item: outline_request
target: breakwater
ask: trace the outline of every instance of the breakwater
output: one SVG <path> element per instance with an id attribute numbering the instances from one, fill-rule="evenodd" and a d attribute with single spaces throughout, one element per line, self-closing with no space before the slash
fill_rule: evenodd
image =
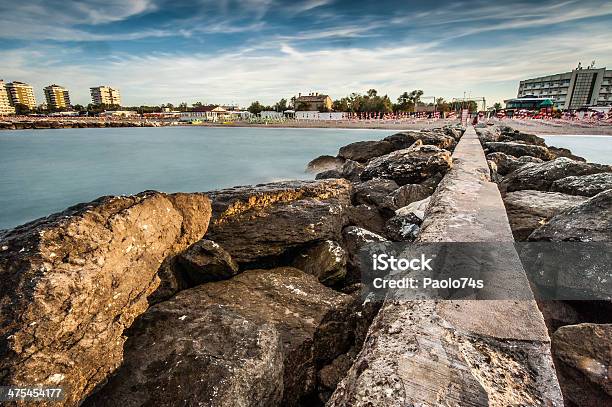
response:
<path id="1" fill-rule="evenodd" d="M 561 396 L 552 357 L 570 360 L 576 345 L 553 331 L 553 352 L 545 324 L 551 321 L 531 300 L 518 303 L 463 301 L 364 302 L 360 295 L 361 248 L 376 242 L 513 240 L 518 230 L 504 208 L 509 194 L 533 188 L 550 193 L 556 187 L 591 194 L 587 204 L 609 211 L 609 167 L 586 163 L 566 150 L 550 149 L 534 136 L 503 129 L 479 129 L 479 140 L 471 129 L 447 128 L 396 133 L 382 140 L 351 143 L 341 148 L 337 156 L 321 156 L 309 163 L 309 170 L 318 173 L 315 181 L 289 181 L 187 194 L 167 194 L 151 191 L 128 197 L 104 197 L 13 229 L 1 236 L 0 367 L 2 384 L 46 383 L 71 389 L 63 405 L 121 405 L 199 403 L 229 405 L 399 405 L 423 402 L 456 402 L 468 405 L 561 405 Z M 550 229 L 563 222 L 564 210 L 535 226 L 528 238 L 576 238 L 566 229 Z M 603 223 L 592 231 L 605 240 L 610 227 Z M 510 272 L 521 274 L 521 266 L 510 252 Z M 598 176 L 599 193 L 582 178 Z M 592 212 L 573 205 L 565 209 L 591 216 Z M 555 337 L 563 346 L 554 351 Z M 558 329 L 581 329 L 568 324 Z M 599 325 L 588 332 L 608 329 Z"/>

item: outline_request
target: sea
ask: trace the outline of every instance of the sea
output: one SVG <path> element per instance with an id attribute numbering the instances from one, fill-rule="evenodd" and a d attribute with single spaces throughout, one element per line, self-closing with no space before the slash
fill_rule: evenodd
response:
<path id="1" fill-rule="evenodd" d="M 194 127 L 75 129 L 0 131 L 0 229 L 7 229 L 61 210 L 78 203 L 90 201 L 102 195 L 132 194 L 145 190 L 155 190 L 167 192 L 184 192 L 205 191 L 238 185 L 254 184 L 293 179 L 314 179 L 313 175 L 305 172 L 306 164 L 315 157 L 325 154 L 335 155 L 339 147 L 355 141 L 380 139 L 398 130 L 345 129 L 243 128 Z M 612 164 L 612 136 L 548 136 L 544 138 L 548 144 L 567 148 L 591 161 Z"/>

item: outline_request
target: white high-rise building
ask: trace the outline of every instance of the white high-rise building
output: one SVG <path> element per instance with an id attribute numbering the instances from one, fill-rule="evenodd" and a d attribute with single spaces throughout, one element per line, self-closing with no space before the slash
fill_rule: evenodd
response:
<path id="1" fill-rule="evenodd" d="M 4 115 L 15 114 L 15 108 L 11 105 L 9 95 L 7 89 L 3 80 L 0 80 L 0 116 Z"/>
<path id="2" fill-rule="evenodd" d="M 109 105 L 121 105 L 121 98 L 119 90 L 108 86 L 99 86 L 90 88 L 90 91 L 92 99 L 92 103 L 98 105 L 102 104 Z"/>

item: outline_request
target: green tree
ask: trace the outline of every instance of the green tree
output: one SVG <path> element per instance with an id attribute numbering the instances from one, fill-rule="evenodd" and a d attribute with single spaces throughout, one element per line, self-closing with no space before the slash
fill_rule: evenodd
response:
<path id="1" fill-rule="evenodd" d="M 19 103 L 17 103 L 14 105 L 15 109 L 15 113 L 18 115 L 26 115 L 31 113 L 31 111 L 29 107 L 27 105 Z"/>
<path id="2" fill-rule="evenodd" d="M 254 114 L 258 114 L 262 111 L 266 109 L 265 108 L 259 101 L 255 101 L 251 103 L 247 110 L 251 113 Z"/>
<path id="3" fill-rule="evenodd" d="M 501 110 L 502 110 L 502 105 L 498 102 L 497 102 L 493 105 L 493 109 L 496 113 L 497 112 Z"/>
<path id="4" fill-rule="evenodd" d="M 421 96 L 425 93 L 421 90 L 412 90 L 408 96 L 409 101 L 411 101 L 413 105 L 413 111 L 416 111 L 416 107 L 420 102 L 420 100 Z"/>
<path id="5" fill-rule="evenodd" d="M 284 112 L 288 108 L 286 99 L 282 98 L 274 105 L 274 110 L 278 112 Z"/>

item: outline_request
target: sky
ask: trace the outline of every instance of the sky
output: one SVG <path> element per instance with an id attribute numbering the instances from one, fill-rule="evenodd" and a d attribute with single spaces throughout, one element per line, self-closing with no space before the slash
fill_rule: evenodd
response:
<path id="1" fill-rule="evenodd" d="M 38 103 L 44 102 L 42 87 L 55 83 L 68 88 L 73 103 L 90 103 L 89 88 L 104 84 L 120 88 L 124 105 L 197 103 L 249 105 L 255 99 L 267 104 L 302 93 L 319 92 L 337 99 L 353 92 L 364 93 L 372 87 L 395 101 L 401 92 L 422 89 L 426 97 L 460 98 L 464 96 L 485 97 L 488 105 L 515 96 L 521 79 L 569 71 L 581 61 L 584 67 L 595 60 L 596 66 L 612 68 L 612 2 L 608 0 L 471 1 L 247 0 L 92 0 L 78 1 L 52 0 L 1 0 L 0 5 L 0 79 L 33 84 Z"/>

